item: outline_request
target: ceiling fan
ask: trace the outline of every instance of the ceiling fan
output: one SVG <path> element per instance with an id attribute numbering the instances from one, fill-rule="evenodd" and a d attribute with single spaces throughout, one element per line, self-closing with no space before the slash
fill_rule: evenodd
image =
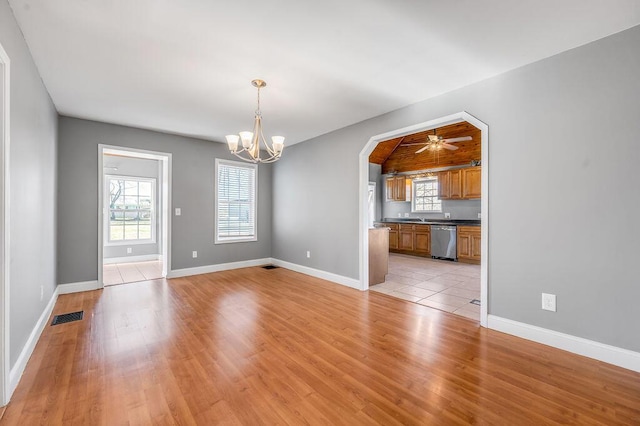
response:
<path id="1" fill-rule="evenodd" d="M 442 148 L 449 150 L 458 150 L 458 147 L 450 144 L 453 143 L 472 140 L 472 136 L 468 136 L 453 138 L 444 138 L 440 136 L 435 135 L 435 129 L 433 135 L 428 135 L 428 139 L 426 142 L 413 144 L 407 144 L 407 146 L 418 145 L 425 145 L 414 153 L 419 154 L 426 150 L 438 150 Z"/>

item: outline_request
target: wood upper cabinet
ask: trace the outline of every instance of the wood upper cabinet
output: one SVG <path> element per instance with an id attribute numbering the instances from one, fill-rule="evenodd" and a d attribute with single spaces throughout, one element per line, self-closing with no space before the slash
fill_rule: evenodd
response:
<path id="1" fill-rule="evenodd" d="M 476 166 L 478 167 L 473 167 L 462 169 L 462 198 L 467 199 L 474 199 L 481 198 L 481 166 Z"/>
<path id="2" fill-rule="evenodd" d="M 481 195 L 480 186 L 481 166 L 442 171 L 438 173 L 438 190 L 439 198 L 447 200 L 462 199 L 469 199 L 480 198 Z"/>
<path id="3" fill-rule="evenodd" d="M 481 230 L 480 226 L 458 226 L 457 231 L 457 241 L 458 259 L 460 262 L 473 263 L 480 263 L 481 257 Z"/>
<path id="4" fill-rule="evenodd" d="M 438 173 L 438 183 L 439 199 L 460 199 L 462 192 L 462 186 L 461 169 L 456 169 L 454 170 L 449 170 Z"/>
<path id="5" fill-rule="evenodd" d="M 386 201 L 410 201 L 411 197 L 411 180 L 406 178 L 405 176 L 394 176 L 386 179 Z"/>

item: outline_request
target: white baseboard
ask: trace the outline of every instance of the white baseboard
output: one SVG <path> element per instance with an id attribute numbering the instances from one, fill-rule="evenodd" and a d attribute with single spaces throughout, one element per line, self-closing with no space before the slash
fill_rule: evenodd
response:
<path id="1" fill-rule="evenodd" d="M 129 263 L 132 262 L 156 261 L 162 259 L 162 255 L 158 254 L 150 254 L 146 255 L 141 255 L 120 257 L 108 258 L 103 258 L 103 264 Z"/>
<path id="2" fill-rule="evenodd" d="M 489 315 L 488 320 L 488 328 L 564 350 L 601 361 L 634 371 L 640 372 L 640 353 L 590 340 L 531 325 L 499 317 L 493 315 Z"/>
<path id="3" fill-rule="evenodd" d="M 251 260 L 234 262 L 219 264 L 173 270 L 167 274 L 167 278 L 175 278 L 196 275 L 229 270 L 256 266 L 267 265 L 272 263 L 270 258 L 264 258 L 262 259 L 255 259 Z"/>
<path id="4" fill-rule="evenodd" d="M 79 292 L 96 290 L 102 288 L 99 284 L 97 280 L 89 281 L 73 283 L 61 284 L 58 285 L 57 290 L 58 294 L 67 294 Z"/>
<path id="5" fill-rule="evenodd" d="M 38 320 L 22 350 L 13 368 L 11 368 L 9 378 L 9 394 L 6 400 L 10 400 L 18 384 L 30 358 L 53 310 L 58 297 L 58 288 L 56 288 L 50 300 Z"/>
<path id="6" fill-rule="evenodd" d="M 362 290 L 359 280 L 320 270 L 276 259 L 272 259 L 272 264 L 278 266 L 298 272 L 318 278 L 333 282 L 339 284 L 359 290 Z"/>

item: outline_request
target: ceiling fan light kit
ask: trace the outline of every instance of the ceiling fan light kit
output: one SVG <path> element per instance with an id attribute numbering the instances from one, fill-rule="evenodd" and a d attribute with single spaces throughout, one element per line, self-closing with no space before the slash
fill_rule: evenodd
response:
<path id="1" fill-rule="evenodd" d="M 436 130 L 434 129 L 434 135 L 428 135 L 428 138 L 426 142 L 424 142 L 424 146 L 416 151 L 415 154 L 419 154 L 427 150 L 435 151 L 440 150 L 443 148 L 449 150 L 453 151 L 458 149 L 458 147 L 450 144 L 454 143 L 472 140 L 471 136 L 458 137 L 454 138 L 444 138 L 435 134 Z"/>
<path id="2" fill-rule="evenodd" d="M 260 79 L 256 79 L 251 82 L 253 86 L 257 88 L 257 108 L 255 112 L 253 132 L 243 131 L 238 134 L 228 135 L 225 136 L 230 152 L 243 161 L 254 163 L 269 163 L 277 161 L 281 157 L 284 147 L 284 136 L 273 136 L 271 145 L 266 141 L 262 129 L 262 120 L 260 108 L 260 89 L 266 87 L 266 82 Z M 270 157 L 261 158 L 260 144 L 262 144 Z M 242 149 L 238 150 L 239 141 L 242 145 Z"/>

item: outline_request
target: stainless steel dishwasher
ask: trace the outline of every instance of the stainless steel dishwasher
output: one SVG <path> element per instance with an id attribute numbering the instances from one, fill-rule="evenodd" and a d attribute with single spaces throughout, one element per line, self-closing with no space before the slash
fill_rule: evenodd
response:
<path id="1" fill-rule="evenodd" d="M 433 258 L 446 259 L 457 261 L 457 227 L 449 225 L 431 225 L 431 255 Z"/>

